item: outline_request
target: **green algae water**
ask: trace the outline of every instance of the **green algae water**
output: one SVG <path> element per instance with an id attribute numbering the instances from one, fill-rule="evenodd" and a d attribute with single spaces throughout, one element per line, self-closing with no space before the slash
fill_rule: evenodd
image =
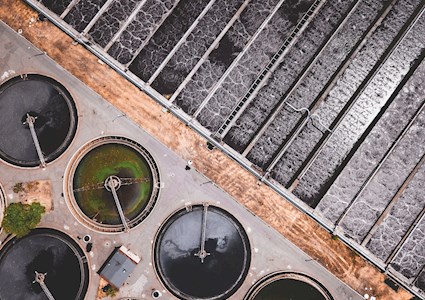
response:
<path id="1" fill-rule="evenodd" d="M 297 280 L 291 279 L 281 279 L 272 282 L 261 289 L 258 293 L 252 300 L 327 300 L 316 288 L 305 282 Z"/>
<path id="2" fill-rule="evenodd" d="M 124 184 L 116 191 L 125 216 L 129 220 L 131 220 L 139 215 L 144 209 L 149 201 L 153 189 L 152 178 L 152 173 L 148 163 L 145 159 L 142 154 L 135 149 L 127 145 L 118 143 L 110 143 L 98 146 L 87 153 L 79 162 L 75 172 L 73 182 L 74 196 L 77 203 L 80 208 L 85 215 L 96 222 L 104 224 L 113 225 L 122 224 L 119 215 L 112 193 L 104 187 L 105 180 L 110 176 L 116 176 L 123 180 Z"/>

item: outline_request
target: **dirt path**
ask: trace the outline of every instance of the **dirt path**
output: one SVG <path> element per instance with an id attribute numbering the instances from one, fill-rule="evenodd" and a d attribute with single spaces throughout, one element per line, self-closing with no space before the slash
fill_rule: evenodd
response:
<path id="1" fill-rule="evenodd" d="M 21 191 L 17 193 L 19 201 L 26 204 L 31 204 L 37 202 L 44 206 L 46 214 L 50 212 L 54 209 L 53 207 L 51 185 L 50 180 L 41 180 L 28 182 L 23 183 Z"/>
<path id="2" fill-rule="evenodd" d="M 30 22 L 37 18 L 37 14 L 22 1 L 12 0 L 2 0 L 0 6 L 0 18 L 15 30 L 22 29 L 22 35 L 45 52 L 58 63 L 98 93 L 108 101 L 127 114 L 127 116 L 183 158 L 194 162 L 194 167 L 211 179 L 219 186 L 308 254 L 316 259 L 324 266 L 359 293 L 364 295 L 366 287 L 371 287 L 374 295 L 379 300 L 406 300 L 413 297 L 402 288 L 396 293 L 384 283 L 385 276 L 377 269 L 357 255 L 340 241 L 332 239 L 331 235 L 306 215 L 265 185 L 259 184 L 258 180 L 235 162 L 217 150 L 209 151 L 206 147 L 206 141 L 172 115 L 162 111 L 160 106 L 134 86 L 107 66 L 99 63 L 97 58 L 80 45 L 72 45 L 72 39 L 49 22 Z"/>

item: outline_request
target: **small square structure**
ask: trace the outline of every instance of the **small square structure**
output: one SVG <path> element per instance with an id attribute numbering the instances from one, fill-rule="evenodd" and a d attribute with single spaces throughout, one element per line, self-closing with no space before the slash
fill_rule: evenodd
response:
<path id="1" fill-rule="evenodd" d="M 108 258 L 99 270 L 98 273 L 101 277 L 107 281 L 114 287 L 118 289 L 123 285 L 126 280 L 131 274 L 140 260 L 138 256 L 132 253 L 131 253 L 126 247 L 122 246 L 115 249 Z"/>

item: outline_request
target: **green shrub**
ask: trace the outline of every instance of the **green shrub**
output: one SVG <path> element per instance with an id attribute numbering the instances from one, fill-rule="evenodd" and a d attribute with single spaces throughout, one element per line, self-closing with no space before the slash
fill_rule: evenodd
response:
<path id="1" fill-rule="evenodd" d="M 4 230 L 8 233 L 16 234 L 18 238 L 22 237 L 26 235 L 34 228 L 38 225 L 45 210 L 44 206 L 37 202 L 35 202 L 30 205 L 21 203 L 12 203 L 6 208 L 4 218 L 2 222 L 2 226 Z"/>
<path id="2" fill-rule="evenodd" d="M 25 191 L 24 186 L 23 188 L 23 183 L 21 182 L 16 183 L 13 187 L 13 192 L 16 193 L 22 192 Z"/>
<path id="3" fill-rule="evenodd" d="M 118 291 L 118 289 L 117 289 L 109 284 L 107 285 L 102 288 L 103 292 L 105 292 L 106 295 L 110 297 L 114 297 Z"/>

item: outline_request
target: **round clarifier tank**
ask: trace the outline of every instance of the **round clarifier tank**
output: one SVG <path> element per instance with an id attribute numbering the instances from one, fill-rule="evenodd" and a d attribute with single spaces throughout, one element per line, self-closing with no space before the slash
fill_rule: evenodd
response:
<path id="1" fill-rule="evenodd" d="M 43 159 L 47 164 L 59 157 L 70 145 L 77 129 L 77 112 L 75 104 L 69 92 L 58 82 L 48 77 L 32 74 L 26 74 L 12 78 L 0 86 L 0 158 L 11 164 L 22 167 L 32 167 L 43 165 Z M 36 146 L 37 142 L 40 146 L 38 151 Z"/>
<path id="2" fill-rule="evenodd" d="M 35 229 L 28 235 L 22 238 L 13 238 L 6 243 L 0 251 L 0 274 L 3 275 L 0 281 L 0 299 L 21 299 L 42 300 L 46 299 L 46 291 L 50 292 L 54 299 L 73 300 L 84 299 L 89 283 L 89 270 L 84 253 L 75 241 L 64 233 L 50 229 Z M 37 282 L 36 277 L 37 272 L 44 279 Z"/>
<path id="3" fill-rule="evenodd" d="M 240 287 L 246 277 L 249 268 L 251 252 L 248 238 L 242 226 L 231 214 L 220 208 L 204 204 L 180 210 L 167 219 L 159 231 L 154 246 L 155 269 L 164 285 L 176 296 L 183 299 L 227 299 Z"/>
<path id="4" fill-rule="evenodd" d="M 84 146 L 73 159 L 69 171 L 67 187 L 70 207 L 79 220 L 90 228 L 105 232 L 119 232 L 129 230 L 145 219 L 154 206 L 159 194 L 159 171 L 153 158 L 148 151 L 139 144 L 127 138 L 111 136 L 95 140 Z"/>
<path id="5" fill-rule="evenodd" d="M 271 274 L 262 279 L 252 287 L 244 299 L 247 300 L 273 300 L 277 299 L 282 300 L 334 300 L 331 295 L 320 282 L 306 275 L 297 273 L 287 273 L 284 272 L 278 273 Z"/>

